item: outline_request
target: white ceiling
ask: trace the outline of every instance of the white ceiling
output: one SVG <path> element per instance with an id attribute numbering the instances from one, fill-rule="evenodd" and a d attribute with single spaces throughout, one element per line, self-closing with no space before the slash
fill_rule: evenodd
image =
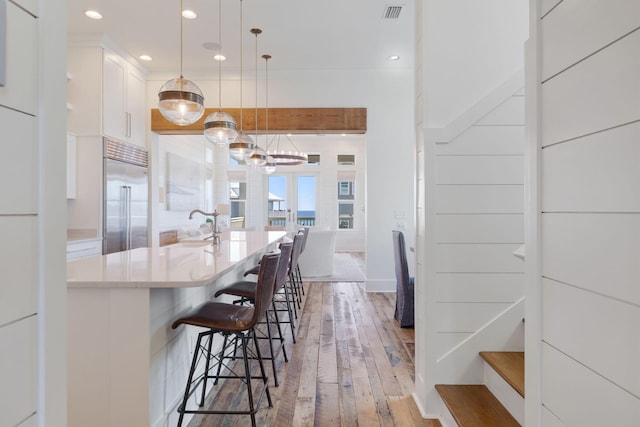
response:
<path id="1" fill-rule="evenodd" d="M 267 54 L 273 55 L 268 65 L 272 70 L 409 68 L 413 67 L 413 25 L 414 15 L 413 0 L 230 0 L 222 0 L 222 49 L 228 60 L 223 63 L 223 72 L 239 69 L 240 23 L 240 6 L 242 2 L 243 18 L 242 30 L 244 58 L 243 69 L 254 69 L 256 60 L 255 37 L 249 30 L 255 27 L 264 30 L 258 40 L 258 55 Z M 154 61 L 142 63 L 152 74 L 178 74 L 180 54 L 180 0 L 68 0 L 68 25 L 70 33 L 104 33 L 133 57 L 148 53 Z M 184 52 L 183 73 L 186 78 L 191 74 L 211 73 L 217 75 L 217 62 L 211 59 L 217 51 L 204 49 L 203 43 L 218 43 L 218 0 L 183 0 L 185 9 L 191 9 L 199 15 L 197 19 L 183 21 Z M 387 5 L 403 5 L 398 19 L 382 19 Z M 88 8 L 102 12 L 103 19 L 99 21 L 89 19 L 83 14 Z M 389 55 L 399 55 L 401 60 L 393 62 L 386 61 Z"/>

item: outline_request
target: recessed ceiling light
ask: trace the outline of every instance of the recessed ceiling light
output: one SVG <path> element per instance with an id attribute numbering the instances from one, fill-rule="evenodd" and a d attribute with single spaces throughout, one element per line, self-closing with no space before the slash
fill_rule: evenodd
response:
<path id="1" fill-rule="evenodd" d="M 102 13 L 101 15 L 98 11 L 92 10 L 88 10 L 84 12 L 86 16 L 92 19 L 99 20 L 103 18 Z"/>
<path id="2" fill-rule="evenodd" d="M 221 50 L 221 46 L 217 43 L 213 42 L 204 42 L 202 45 L 203 48 L 209 50 L 213 51 L 217 51 Z"/>
<path id="3" fill-rule="evenodd" d="M 152 59 L 152 57 L 148 55 L 140 55 L 139 58 L 140 59 L 144 61 L 151 61 Z"/>
<path id="4" fill-rule="evenodd" d="M 218 61 L 222 61 L 226 60 L 226 57 L 224 55 L 220 54 L 216 54 L 214 57 L 214 59 Z"/>
<path id="5" fill-rule="evenodd" d="M 190 10 L 183 10 L 182 12 L 182 16 L 186 19 L 193 19 L 197 18 L 197 14 L 194 11 Z"/>
<path id="6" fill-rule="evenodd" d="M 400 56 L 396 55 L 392 55 L 387 57 L 388 61 L 396 61 L 400 59 Z"/>

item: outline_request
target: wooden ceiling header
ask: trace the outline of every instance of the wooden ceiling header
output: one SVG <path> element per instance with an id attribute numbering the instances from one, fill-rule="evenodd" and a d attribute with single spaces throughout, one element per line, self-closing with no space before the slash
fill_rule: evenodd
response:
<path id="1" fill-rule="evenodd" d="M 367 114 L 366 108 L 268 108 L 269 118 L 268 134 L 275 134 L 289 133 L 294 134 L 366 134 Z M 188 126 L 178 126 L 165 119 L 160 113 L 158 109 L 151 109 L 151 130 L 159 134 L 171 135 L 182 134 L 203 134 L 204 119 L 218 108 L 207 108 L 200 121 Z M 255 117 L 255 108 L 243 108 L 243 125 L 244 131 L 250 134 L 255 134 L 256 130 Z M 263 134 L 265 130 L 265 108 L 258 109 L 258 133 Z M 234 117 L 240 131 L 240 108 L 225 109 L 222 110 Z"/>

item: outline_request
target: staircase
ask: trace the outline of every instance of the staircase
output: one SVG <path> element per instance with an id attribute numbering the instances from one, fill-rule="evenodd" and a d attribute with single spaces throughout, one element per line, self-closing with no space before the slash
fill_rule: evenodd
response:
<path id="1" fill-rule="evenodd" d="M 524 352 L 479 352 L 485 363 L 484 372 L 484 384 L 464 385 L 435 385 L 436 389 L 442 398 L 452 417 L 459 427 L 518 427 L 522 425 L 524 417 Z"/>

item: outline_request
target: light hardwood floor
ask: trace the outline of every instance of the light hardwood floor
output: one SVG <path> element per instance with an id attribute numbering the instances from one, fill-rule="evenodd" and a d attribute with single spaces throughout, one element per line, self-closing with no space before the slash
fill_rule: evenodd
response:
<path id="1" fill-rule="evenodd" d="M 414 329 L 400 329 L 394 319 L 395 293 L 366 293 L 360 283 L 344 283 L 306 282 L 303 309 L 299 314 L 297 333 L 297 344 L 293 344 L 288 333 L 286 347 L 289 358 L 288 364 L 278 357 L 279 387 L 273 387 L 273 380 L 269 381 L 274 406 L 270 409 L 265 398 L 257 415 L 257 424 L 261 426 L 440 426 L 439 421 L 422 419 L 411 396 L 414 382 Z M 234 426 L 250 425 L 249 416 L 197 415 L 190 423 L 189 427 Z M 244 405 L 245 386 L 224 384 L 217 393 L 213 406 L 238 407 Z M 267 375 L 272 376 L 270 363 L 265 363 Z"/>

